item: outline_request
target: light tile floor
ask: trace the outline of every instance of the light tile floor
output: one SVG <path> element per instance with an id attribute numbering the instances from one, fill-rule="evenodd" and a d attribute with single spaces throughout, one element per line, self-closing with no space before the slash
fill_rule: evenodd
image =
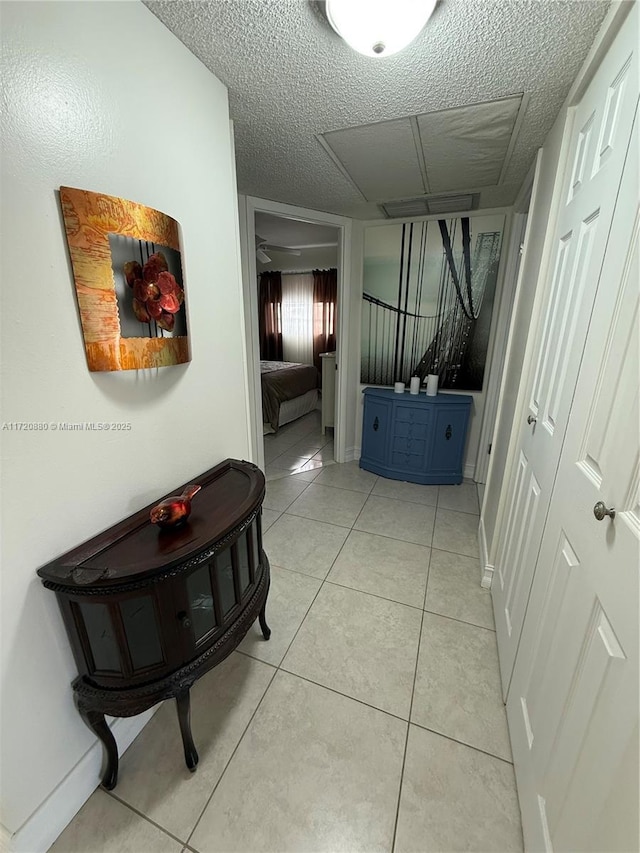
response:
<path id="1" fill-rule="evenodd" d="M 331 443 L 331 436 L 321 436 L 316 412 L 267 439 L 267 492 L 263 512 L 265 549 L 271 561 L 272 581 L 267 614 L 273 634 L 267 643 L 254 625 L 235 653 L 196 684 L 192 692 L 192 724 L 201 762 L 193 775 L 184 766 L 174 703 L 166 702 L 121 759 L 120 782 L 113 793 L 97 790 L 51 849 L 57 853 L 102 853 L 174 851 L 268 853 L 320 851 L 327 853 L 425 853 L 451 851 L 521 851 L 522 838 L 507 726 L 501 697 L 490 595 L 480 588 L 477 546 L 478 498 L 475 485 L 428 487 L 388 480 L 361 470 L 355 462 L 337 466 L 318 454 Z"/>

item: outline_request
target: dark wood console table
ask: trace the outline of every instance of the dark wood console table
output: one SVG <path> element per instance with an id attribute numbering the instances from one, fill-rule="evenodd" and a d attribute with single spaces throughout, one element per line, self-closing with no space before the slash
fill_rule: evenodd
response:
<path id="1" fill-rule="evenodd" d="M 251 463 L 228 460 L 191 481 L 203 487 L 193 500 L 191 516 L 182 526 L 165 531 L 150 523 L 149 512 L 157 501 L 38 570 L 45 587 L 55 591 L 80 675 L 72 684 L 78 711 L 104 745 L 107 761 L 101 784 L 111 790 L 117 784 L 118 764 L 117 745 L 104 716 L 128 717 L 143 712 L 164 699 L 175 697 L 187 766 L 194 771 L 199 759 L 191 734 L 189 691 L 194 682 L 234 650 L 257 617 L 266 641 L 271 634 L 264 615 L 270 580 L 269 562 L 262 548 L 261 509 L 266 484 L 262 472 Z M 181 493 L 182 485 L 168 494 Z"/>

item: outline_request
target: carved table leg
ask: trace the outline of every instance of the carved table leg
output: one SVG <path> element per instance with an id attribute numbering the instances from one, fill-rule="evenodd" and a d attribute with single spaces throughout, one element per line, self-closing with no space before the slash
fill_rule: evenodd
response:
<path id="1" fill-rule="evenodd" d="M 103 714 L 96 711 L 79 709 L 79 712 L 85 722 L 89 727 L 98 737 L 104 746 L 107 763 L 105 771 L 102 777 L 102 785 L 106 790 L 111 790 L 117 785 L 118 769 L 118 752 L 116 742 Z"/>
<path id="2" fill-rule="evenodd" d="M 191 772 L 195 771 L 199 758 L 191 733 L 190 716 L 190 697 L 189 688 L 176 695 L 176 700 L 178 716 L 183 744 L 186 765 Z"/>
<path id="3" fill-rule="evenodd" d="M 266 621 L 265 611 L 266 609 L 266 599 L 259 613 L 259 623 L 265 640 L 269 640 L 271 635 L 271 630 L 268 625 Z"/>

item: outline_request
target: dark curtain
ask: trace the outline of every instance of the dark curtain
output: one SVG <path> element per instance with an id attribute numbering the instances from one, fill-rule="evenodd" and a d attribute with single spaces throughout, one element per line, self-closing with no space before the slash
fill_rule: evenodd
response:
<path id="1" fill-rule="evenodd" d="M 259 293 L 259 333 L 260 355 L 261 360 L 283 361 L 283 349 L 281 315 L 282 296 L 281 273 L 277 271 L 268 271 L 260 274 Z"/>
<path id="2" fill-rule="evenodd" d="M 314 364 L 321 374 L 321 363 L 320 354 L 326 352 L 333 352 L 336 348 L 337 304 L 337 269 L 313 270 L 314 286 L 313 300 L 314 304 L 313 322 L 314 328 L 314 339 L 313 344 Z"/>

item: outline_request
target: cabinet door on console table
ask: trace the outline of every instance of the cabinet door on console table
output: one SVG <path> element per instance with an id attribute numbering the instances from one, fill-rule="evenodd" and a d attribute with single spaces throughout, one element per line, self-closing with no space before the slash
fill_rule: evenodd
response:
<path id="1" fill-rule="evenodd" d="M 464 452 L 472 397 L 468 395 L 440 394 L 432 398 L 425 395 L 396 394 L 393 390 L 380 388 L 365 388 L 364 395 L 363 434 L 360 467 L 385 477 L 423 484 L 452 484 L 461 483 Z"/>
<path id="2" fill-rule="evenodd" d="M 390 433 L 390 423 L 392 408 L 391 403 L 385 399 L 365 397 L 365 405 L 363 417 L 362 447 L 361 452 L 362 457 L 374 464 L 385 465 L 387 458 L 387 446 Z"/>
<path id="3" fill-rule="evenodd" d="M 470 405 L 439 405 L 434 407 L 433 416 L 433 436 L 428 464 L 428 470 L 434 475 L 452 476 L 461 477 L 454 482 L 461 482 L 464 453 L 470 409 Z"/>

